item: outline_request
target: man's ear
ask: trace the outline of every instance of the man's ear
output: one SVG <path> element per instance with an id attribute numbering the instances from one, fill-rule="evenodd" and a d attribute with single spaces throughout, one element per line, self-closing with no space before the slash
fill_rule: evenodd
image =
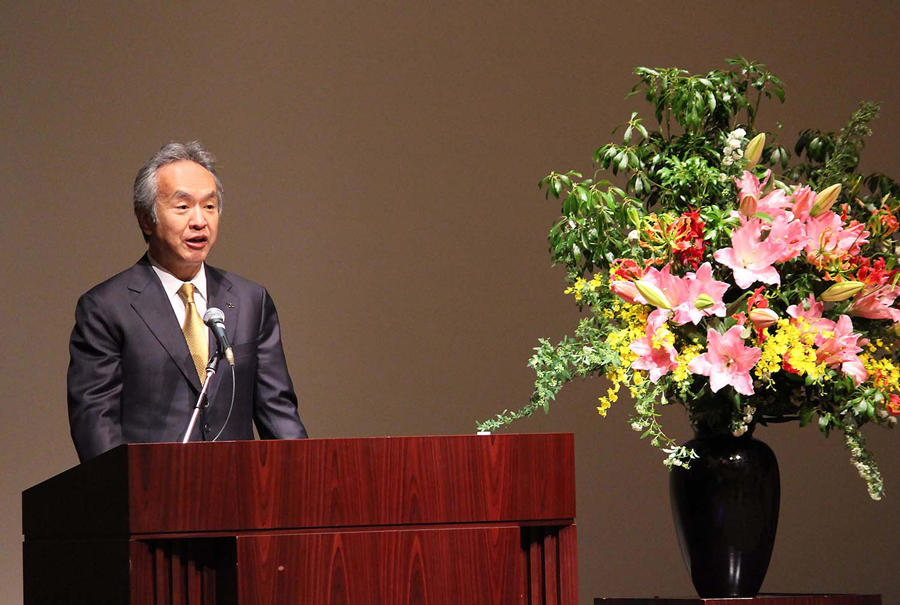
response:
<path id="1" fill-rule="evenodd" d="M 151 217 L 147 212 L 143 211 L 135 210 L 135 214 L 142 232 L 143 232 L 145 236 L 149 236 L 153 232 L 154 223 Z"/>

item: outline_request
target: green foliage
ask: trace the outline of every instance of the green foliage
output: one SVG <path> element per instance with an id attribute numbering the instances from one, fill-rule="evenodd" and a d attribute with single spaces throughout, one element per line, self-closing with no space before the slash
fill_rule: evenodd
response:
<path id="1" fill-rule="evenodd" d="M 551 173 L 539 182 L 549 198 L 562 199 L 562 215 L 550 231 L 549 244 L 552 261 L 566 265 L 571 276 L 580 276 L 597 268 L 607 271 L 611 262 L 625 251 L 628 232 L 639 227 L 634 210 L 644 214 L 658 208 L 685 210 L 715 203 L 723 205 L 734 200 L 731 178 L 739 174 L 738 165 L 723 171 L 723 148 L 727 133 L 741 123 L 753 125 L 762 98 L 784 99 L 783 83 L 762 64 L 740 58 L 729 60 L 732 70 L 714 70 L 704 75 L 694 75 L 677 68 L 636 68 L 635 73 L 640 79 L 628 96 L 641 93 L 653 107 L 656 127 L 648 127 L 636 111 L 614 131 L 623 130 L 622 143 L 609 143 L 597 149 L 592 157 L 599 167 L 625 180 L 624 189 L 604 180 L 585 179 L 579 172 Z"/>
<path id="2" fill-rule="evenodd" d="M 564 264 L 580 276 L 598 266 L 607 266 L 615 256 L 625 250 L 623 244 L 626 239 L 629 222 L 629 208 L 641 206 L 636 199 L 628 197 L 622 189 L 613 186 L 607 181 L 594 182 L 590 179 L 583 179 L 580 173 L 572 171 L 564 174 L 552 172 L 540 182 L 539 186 L 546 189 L 546 196 L 562 200 L 562 215 L 551 228 L 549 236 L 551 256 L 554 262 Z"/>
<path id="3" fill-rule="evenodd" d="M 875 209 L 880 206 L 886 196 L 895 200 L 900 196 L 900 185 L 887 175 L 876 173 L 865 176 L 856 172 L 867 137 L 871 135 L 870 124 L 879 116 L 879 105 L 863 100 L 839 133 L 814 129 L 806 129 L 799 134 L 794 149 L 799 161 L 795 166 L 786 171 L 784 177 L 796 181 L 804 181 L 816 190 L 835 184 L 841 184 L 842 192 L 838 203 L 846 203 L 852 217 L 865 223 Z"/>
<path id="4" fill-rule="evenodd" d="M 478 423 L 478 431 L 494 431 L 515 420 L 530 416 L 540 409 L 547 413 L 551 403 L 564 385 L 576 377 L 584 377 L 601 368 L 617 362 L 619 357 L 605 344 L 605 330 L 598 327 L 593 318 L 581 319 L 575 338 L 566 337 L 554 347 L 547 339 L 540 339 L 539 344 L 528 364 L 535 372 L 537 377 L 533 394 L 528 404 L 516 411 L 505 410 L 492 419 Z"/>

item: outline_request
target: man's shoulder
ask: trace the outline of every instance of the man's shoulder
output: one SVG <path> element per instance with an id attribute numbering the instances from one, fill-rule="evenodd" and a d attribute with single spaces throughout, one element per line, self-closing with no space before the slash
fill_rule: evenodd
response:
<path id="1" fill-rule="evenodd" d="M 264 286 L 256 282 L 226 270 L 206 264 L 208 282 L 215 281 L 226 286 L 230 289 L 235 289 L 242 292 L 256 293 L 261 294 L 266 291 Z"/>
<path id="2" fill-rule="evenodd" d="M 144 288 L 153 276 L 151 266 L 142 258 L 138 262 L 101 282 L 92 287 L 79 298 L 84 299 L 105 298 L 112 295 L 122 294 L 130 289 L 135 290 L 140 290 Z"/>

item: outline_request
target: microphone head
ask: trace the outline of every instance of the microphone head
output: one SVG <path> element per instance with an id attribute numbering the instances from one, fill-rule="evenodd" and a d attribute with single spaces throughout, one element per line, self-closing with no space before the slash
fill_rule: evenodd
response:
<path id="1" fill-rule="evenodd" d="M 203 321 L 207 326 L 211 326 L 214 323 L 224 323 L 225 316 L 222 310 L 218 308 L 214 307 L 208 308 L 203 317 Z"/>

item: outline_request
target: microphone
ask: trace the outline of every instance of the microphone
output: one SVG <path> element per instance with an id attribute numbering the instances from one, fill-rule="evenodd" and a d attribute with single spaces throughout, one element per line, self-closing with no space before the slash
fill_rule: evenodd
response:
<path id="1" fill-rule="evenodd" d="M 224 314 L 221 309 L 214 307 L 209 307 L 203 317 L 204 323 L 212 330 L 218 342 L 219 349 L 223 352 L 226 359 L 231 366 L 235 366 L 233 350 L 228 341 L 225 330 Z"/>

